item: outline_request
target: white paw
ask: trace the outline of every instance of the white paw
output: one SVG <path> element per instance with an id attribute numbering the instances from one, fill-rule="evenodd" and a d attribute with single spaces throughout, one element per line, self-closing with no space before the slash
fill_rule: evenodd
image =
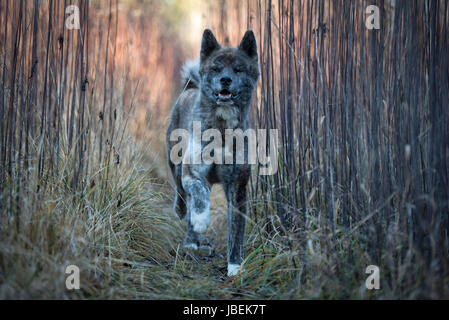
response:
<path id="1" fill-rule="evenodd" d="M 184 244 L 183 247 L 186 249 L 198 250 L 198 248 L 197 244 L 193 243 L 186 243 L 188 244 Z"/>
<path id="2" fill-rule="evenodd" d="M 238 264 L 228 264 L 228 274 L 227 272 L 228 277 L 234 276 L 238 274 L 240 270 L 240 265 Z"/>
<path id="3" fill-rule="evenodd" d="M 194 214 L 192 213 L 191 219 L 191 223 L 194 231 L 198 233 L 205 233 L 208 227 L 209 223 L 209 211 L 205 209 L 202 213 L 198 214 Z"/>

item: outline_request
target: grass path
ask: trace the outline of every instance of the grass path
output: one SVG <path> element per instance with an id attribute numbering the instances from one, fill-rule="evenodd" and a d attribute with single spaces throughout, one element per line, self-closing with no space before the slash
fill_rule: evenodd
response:
<path id="1" fill-rule="evenodd" d="M 253 293 L 238 284 L 238 278 L 227 278 L 226 273 L 226 211 L 226 204 L 218 187 L 213 188 L 211 203 L 211 223 L 206 235 L 213 244 L 213 249 L 210 254 L 186 250 L 182 248 L 182 242 L 185 230 L 185 222 L 181 221 L 174 213 L 172 209 L 173 190 L 167 182 L 156 186 L 158 192 L 161 196 L 154 204 L 155 210 L 161 214 L 170 216 L 173 223 L 173 227 L 176 231 L 174 238 L 167 239 L 172 247 L 169 253 L 173 259 L 153 269 L 153 272 L 147 272 L 151 279 L 146 287 L 150 292 L 149 296 L 153 298 L 198 299 L 231 299 L 256 297 Z"/>

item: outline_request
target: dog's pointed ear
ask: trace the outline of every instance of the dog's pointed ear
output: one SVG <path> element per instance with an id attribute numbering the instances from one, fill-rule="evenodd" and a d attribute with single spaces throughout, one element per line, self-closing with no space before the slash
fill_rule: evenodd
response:
<path id="1" fill-rule="evenodd" d="M 252 30 L 247 30 L 238 48 L 242 51 L 246 53 L 250 58 L 256 58 L 257 56 L 257 45 L 256 40 L 254 34 Z"/>
<path id="2" fill-rule="evenodd" d="M 201 62 L 205 60 L 206 58 L 210 56 L 210 54 L 216 50 L 220 49 L 220 46 L 215 37 L 210 29 L 206 29 L 203 34 L 201 46 L 201 51 L 200 56 Z"/>

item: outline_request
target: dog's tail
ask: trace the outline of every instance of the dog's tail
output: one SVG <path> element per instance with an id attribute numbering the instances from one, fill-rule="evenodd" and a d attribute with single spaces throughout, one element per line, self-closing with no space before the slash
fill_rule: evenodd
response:
<path id="1" fill-rule="evenodd" d="M 182 83 L 184 89 L 185 87 L 185 90 L 192 88 L 199 88 L 200 84 L 199 65 L 199 59 L 192 61 L 188 61 L 183 65 L 181 73 Z"/>

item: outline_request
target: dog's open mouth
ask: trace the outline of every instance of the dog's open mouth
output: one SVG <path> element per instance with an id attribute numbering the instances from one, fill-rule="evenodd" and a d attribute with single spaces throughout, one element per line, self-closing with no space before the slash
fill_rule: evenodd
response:
<path id="1" fill-rule="evenodd" d="M 232 96 L 231 92 L 229 90 L 225 89 L 224 89 L 219 92 L 218 97 L 223 100 L 227 100 L 231 98 Z"/>

